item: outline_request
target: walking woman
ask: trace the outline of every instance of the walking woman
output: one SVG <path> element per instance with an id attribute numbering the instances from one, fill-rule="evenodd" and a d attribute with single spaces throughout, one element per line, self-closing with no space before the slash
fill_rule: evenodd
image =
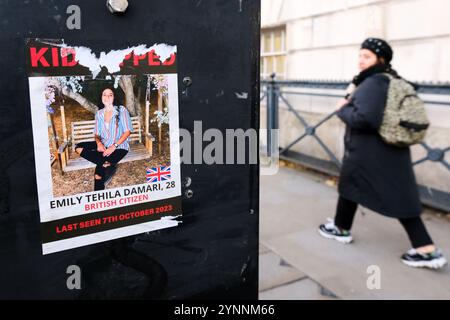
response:
<path id="1" fill-rule="evenodd" d="M 96 141 L 82 142 L 75 146 L 76 152 L 82 157 L 96 165 L 94 176 L 94 191 L 103 190 L 116 170 L 117 164 L 125 157 L 129 150 L 129 137 L 133 129 L 129 112 L 123 105 L 119 107 L 114 105 L 114 93 L 112 89 L 107 88 L 102 91 L 102 104 L 97 112 L 95 116 L 95 127 L 94 132 Z"/>
<path id="2" fill-rule="evenodd" d="M 417 186 L 412 165 L 410 149 L 393 146 L 384 142 L 378 132 L 383 119 L 383 115 L 387 100 L 389 83 L 389 79 L 384 73 L 399 77 L 397 73 L 392 69 L 390 63 L 393 57 L 393 50 L 385 40 L 370 38 L 363 42 L 359 56 L 359 67 L 361 72 L 354 78 L 353 83 L 356 88 L 351 98 L 342 99 L 338 104 L 338 117 L 346 124 L 345 143 L 345 152 L 338 185 L 339 197 L 334 220 L 319 226 L 319 233 L 323 236 L 344 243 L 350 243 L 353 239 L 350 232 L 358 204 L 389 217 L 398 219 L 406 231 L 412 244 L 413 248 L 402 255 L 401 259 L 406 265 L 414 267 L 442 268 L 447 262 L 440 251 L 434 244 L 420 216 L 422 210 Z"/>

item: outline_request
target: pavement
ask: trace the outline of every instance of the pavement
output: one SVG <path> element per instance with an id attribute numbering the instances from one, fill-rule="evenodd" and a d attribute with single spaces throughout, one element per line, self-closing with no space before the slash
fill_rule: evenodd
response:
<path id="1" fill-rule="evenodd" d="M 317 232 L 318 225 L 325 222 L 327 217 L 333 217 L 338 196 L 336 186 L 325 178 L 311 172 L 285 167 L 281 167 L 276 175 L 268 176 L 261 176 L 260 195 L 260 258 L 259 295 L 261 300 L 272 299 L 281 300 L 388 299 L 450 299 L 450 269 L 448 265 L 440 271 L 410 268 L 401 262 L 400 256 L 411 247 L 406 233 L 397 220 L 380 215 L 360 206 L 352 230 L 354 243 L 347 245 L 323 238 Z M 423 217 L 426 225 L 434 241 L 449 260 L 450 256 L 450 214 L 439 214 L 425 210 Z"/>

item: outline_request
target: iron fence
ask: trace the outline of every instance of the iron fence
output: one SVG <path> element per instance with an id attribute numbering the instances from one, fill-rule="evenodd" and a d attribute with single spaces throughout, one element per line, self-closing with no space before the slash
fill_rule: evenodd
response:
<path id="1" fill-rule="evenodd" d="M 316 123 L 309 123 L 301 113 L 297 111 L 287 97 L 297 95 L 336 98 L 341 98 L 343 94 L 331 93 L 298 92 L 291 89 L 296 88 L 324 89 L 335 90 L 345 90 L 349 82 L 339 81 L 296 81 L 276 80 L 273 74 L 270 80 L 261 80 L 261 101 L 266 100 L 267 116 L 267 128 L 268 132 L 272 129 L 279 129 L 279 106 L 281 101 L 295 117 L 303 128 L 302 133 L 292 141 L 278 150 L 273 150 L 272 136 L 268 133 L 266 143 L 261 140 L 261 145 L 265 146 L 268 157 L 278 152 L 281 159 L 291 161 L 331 175 L 338 176 L 342 163 L 329 147 L 317 133 L 317 129 L 336 115 L 336 111 L 325 116 Z M 450 212 L 450 193 L 432 188 L 429 186 L 419 185 L 422 203 L 434 208 Z M 450 179 L 450 163 L 445 159 L 446 153 L 450 151 L 450 146 L 445 148 L 433 148 L 427 141 L 420 144 L 426 152 L 426 156 L 414 162 L 413 167 L 429 161 L 447 168 L 448 176 L 441 179 Z M 330 159 L 326 160 L 292 150 L 292 148 L 307 137 L 311 137 L 317 142 Z M 443 84 L 421 83 L 418 87 L 418 94 L 426 94 L 446 96 L 450 97 L 450 84 Z M 425 99 L 424 102 L 428 105 L 440 105 L 450 107 L 450 102 Z"/>

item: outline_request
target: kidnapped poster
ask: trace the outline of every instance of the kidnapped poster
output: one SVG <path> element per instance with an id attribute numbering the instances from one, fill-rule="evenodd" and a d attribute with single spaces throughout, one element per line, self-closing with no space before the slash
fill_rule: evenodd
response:
<path id="1" fill-rule="evenodd" d="M 70 45 L 62 40 L 48 39 L 27 39 L 26 44 L 32 123 L 42 240 L 43 255 L 51 253 L 160 229 L 178 226 L 181 219 L 181 203 L 177 69 L 177 46 L 165 44 L 139 44 L 106 52 L 94 52 L 88 47 Z"/>

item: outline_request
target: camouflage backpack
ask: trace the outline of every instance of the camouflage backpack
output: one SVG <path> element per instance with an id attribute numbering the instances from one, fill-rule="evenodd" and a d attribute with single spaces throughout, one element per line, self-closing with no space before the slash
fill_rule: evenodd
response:
<path id="1" fill-rule="evenodd" d="M 407 147 L 421 142 L 424 140 L 429 123 L 426 113 L 424 102 L 418 97 L 417 93 L 412 85 L 403 79 L 384 73 L 390 80 L 387 100 L 382 123 L 379 129 L 379 134 L 386 143 L 400 147 Z"/>

